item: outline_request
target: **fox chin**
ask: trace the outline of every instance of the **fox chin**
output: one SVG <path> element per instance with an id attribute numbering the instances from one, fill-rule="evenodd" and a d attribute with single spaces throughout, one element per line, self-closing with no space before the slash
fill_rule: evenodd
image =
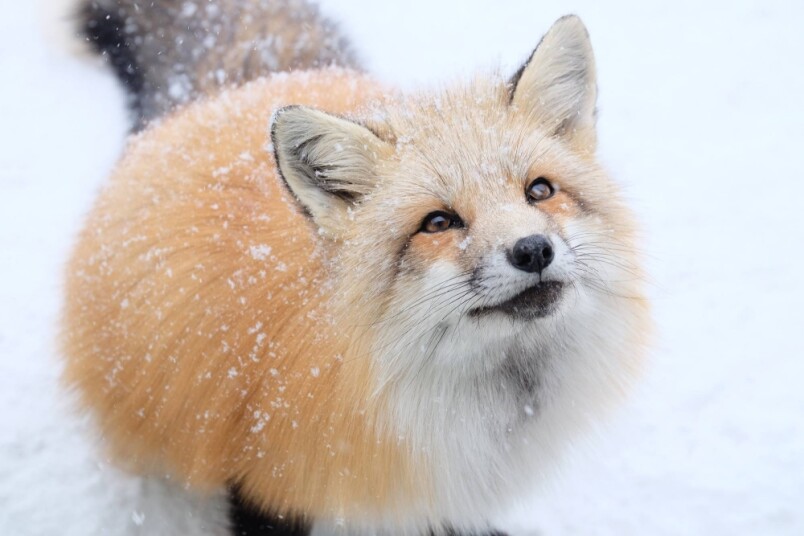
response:
<path id="1" fill-rule="evenodd" d="M 85 222 L 67 267 L 61 338 L 68 381 L 97 422 L 110 455 L 131 472 L 174 480 L 202 494 L 229 489 L 231 526 L 235 534 L 487 535 L 496 534 L 490 523 L 517 498 L 543 480 L 569 441 L 621 399 L 641 368 L 651 328 L 635 221 L 618 188 L 596 159 L 596 72 L 588 31 L 575 15 L 559 19 L 513 77 L 492 73 L 436 91 L 405 93 L 386 87 L 359 70 L 357 57 L 338 29 L 306 1 L 153 2 L 82 1 L 78 18 L 87 41 L 108 60 L 129 92 L 134 135 Z"/>

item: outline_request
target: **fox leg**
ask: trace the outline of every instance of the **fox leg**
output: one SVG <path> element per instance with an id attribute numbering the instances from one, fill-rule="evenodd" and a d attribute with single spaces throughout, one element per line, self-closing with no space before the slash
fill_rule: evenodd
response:
<path id="1" fill-rule="evenodd" d="M 263 513 L 246 499 L 240 492 L 238 486 L 231 486 L 229 490 L 230 518 L 232 525 L 232 536 L 312 536 L 312 526 L 310 521 L 298 518 L 281 517 Z M 429 531 L 428 536 L 486 536 L 508 536 L 504 533 L 494 530 L 482 533 L 474 532 L 460 532 L 448 527 L 445 532 Z"/>
<path id="2" fill-rule="evenodd" d="M 231 535 L 236 536 L 309 536 L 311 532 L 311 525 L 303 519 L 283 517 L 264 513 L 243 497 L 237 486 L 231 486 L 229 490 L 229 501 L 230 509 L 229 513 L 231 524 Z"/>

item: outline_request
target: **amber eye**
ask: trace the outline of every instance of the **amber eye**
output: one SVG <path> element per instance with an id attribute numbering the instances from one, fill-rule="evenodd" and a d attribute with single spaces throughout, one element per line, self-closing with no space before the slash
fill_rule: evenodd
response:
<path id="1" fill-rule="evenodd" d="M 544 177 L 539 177 L 528 186 L 526 190 L 526 197 L 529 203 L 533 203 L 545 200 L 553 196 L 555 192 L 555 190 L 551 183 Z"/>
<path id="2" fill-rule="evenodd" d="M 443 211 L 435 211 L 427 215 L 424 219 L 419 232 L 432 233 L 439 233 L 455 227 L 463 227 L 463 222 L 457 215 L 448 213 Z"/>

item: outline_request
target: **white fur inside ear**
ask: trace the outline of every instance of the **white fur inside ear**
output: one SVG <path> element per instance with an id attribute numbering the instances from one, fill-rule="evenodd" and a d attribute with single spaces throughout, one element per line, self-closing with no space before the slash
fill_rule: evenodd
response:
<path id="1" fill-rule="evenodd" d="M 383 149 L 384 142 L 366 128 L 353 122 L 312 109 L 299 106 L 290 106 L 278 110 L 272 118 L 271 133 L 276 161 L 281 175 L 290 190 L 301 205 L 324 231 L 338 235 L 346 220 L 348 208 L 376 186 L 376 166 L 378 158 Z"/>
<path id="2" fill-rule="evenodd" d="M 579 18 L 575 16 L 567 16 L 558 20 L 544 37 L 528 61 L 512 81 L 512 105 L 526 113 L 541 126 L 574 142 L 584 144 L 593 150 L 596 141 L 595 132 L 596 77 L 594 57 L 587 30 Z"/>

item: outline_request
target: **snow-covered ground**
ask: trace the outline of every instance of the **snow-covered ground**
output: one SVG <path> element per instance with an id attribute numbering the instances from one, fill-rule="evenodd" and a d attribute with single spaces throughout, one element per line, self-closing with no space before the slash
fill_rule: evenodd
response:
<path id="1" fill-rule="evenodd" d="M 471 0 L 438 3 L 433 0 L 322 0 L 327 11 L 342 21 L 375 74 L 406 87 L 436 83 L 498 65 L 512 72 L 556 17 L 572 11 L 581 15 L 590 29 L 599 64 L 601 153 L 604 163 L 623 184 L 643 220 L 659 334 L 646 376 L 626 406 L 596 433 L 574 447 L 557 477 L 503 519 L 516 535 L 804 534 L 804 285 L 800 282 L 804 253 L 804 5 L 801 1 L 640 2 Z M 54 349 L 54 327 L 59 305 L 61 268 L 73 236 L 98 187 L 122 146 L 126 124 L 122 95 L 108 72 L 68 56 L 42 36 L 44 13 L 32 2 L 5 2 L 0 20 L 0 535 L 146 534 L 158 508 L 142 504 L 147 485 L 98 461 L 83 419 L 75 416 L 58 384 L 60 364 Z M 192 533 L 193 518 L 206 507 L 176 498 L 160 507 L 188 510 L 184 533 Z"/>

